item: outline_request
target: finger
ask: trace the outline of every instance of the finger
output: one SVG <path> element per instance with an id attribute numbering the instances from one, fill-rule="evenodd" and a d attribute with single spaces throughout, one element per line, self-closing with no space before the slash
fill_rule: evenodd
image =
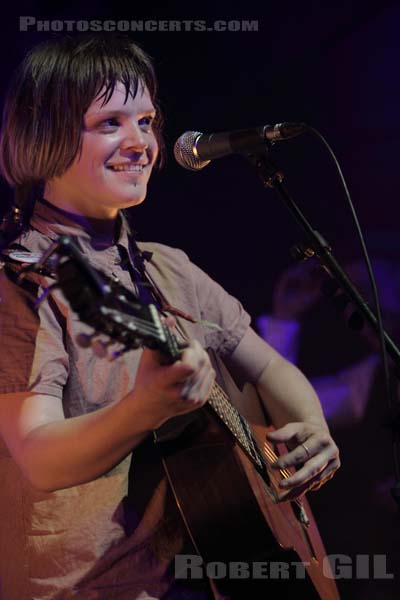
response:
<path id="1" fill-rule="evenodd" d="M 212 369 L 207 379 L 204 384 L 204 389 L 203 393 L 206 400 L 208 400 L 210 397 L 216 378 L 216 373 L 214 369 Z"/>
<path id="2" fill-rule="evenodd" d="M 183 352 L 181 357 L 181 361 L 186 364 L 190 364 L 196 371 L 200 368 L 205 364 L 210 364 L 208 354 L 204 350 L 200 344 L 195 340 L 190 343 L 190 344 Z"/>
<path id="3" fill-rule="evenodd" d="M 280 428 L 273 431 L 267 433 L 267 438 L 275 443 L 286 443 L 293 439 L 296 436 L 299 440 L 302 435 L 305 442 L 305 427 L 303 423 L 291 422 Z"/>
<path id="4" fill-rule="evenodd" d="M 305 462 L 302 468 L 297 471 L 288 478 L 281 482 L 281 487 L 286 488 L 291 487 L 315 480 L 317 477 L 321 478 L 321 474 L 328 465 L 329 467 L 329 473 L 331 468 L 337 469 L 340 464 L 338 451 L 336 446 L 333 442 L 324 450 L 319 452 L 313 457 Z"/>
<path id="5" fill-rule="evenodd" d="M 279 486 L 284 489 L 290 489 L 307 483 L 307 484 L 311 481 L 316 479 L 324 469 L 328 463 L 324 459 L 323 461 L 319 455 L 310 460 L 305 463 L 302 468 L 294 473 L 289 477 L 284 479 L 280 482 Z"/>
<path id="6" fill-rule="evenodd" d="M 284 485 L 280 487 L 286 491 L 284 491 L 278 495 L 278 501 L 290 500 L 300 497 L 309 491 L 316 491 L 323 485 L 332 478 L 336 471 L 340 466 L 340 460 L 337 458 L 331 461 L 322 471 L 310 479 L 300 484 L 294 485 L 293 487 Z"/>
<path id="7" fill-rule="evenodd" d="M 194 404 L 199 406 L 199 407 L 206 403 L 213 385 L 214 380 L 214 376 L 210 373 L 202 382 L 201 387 L 197 389 L 191 390 L 184 396 L 184 401 L 188 403 Z"/>
<path id="8" fill-rule="evenodd" d="M 215 373 L 214 369 L 211 368 L 206 377 L 203 379 L 199 392 L 200 399 L 204 402 L 207 401 L 210 395 L 213 385 L 214 385 L 216 373 Z"/>
<path id="9" fill-rule="evenodd" d="M 193 352 L 188 352 L 186 356 L 186 360 L 189 365 L 193 368 L 193 372 L 190 377 L 186 380 L 183 391 L 185 395 L 190 388 L 194 386 L 198 380 L 202 378 L 207 372 L 211 370 L 211 365 L 208 358 L 208 355 L 204 352 L 199 353 L 197 350 L 193 350 Z"/>
<path id="10" fill-rule="evenodd" d="M 205 401 L 207 398 L 215 378 L 215 371 L 206 363 L 199 372 L 195 373 L 192 377 L 187 380 L 184 385 L 182 391 L 182 395 L 186 401 L 200 402 Z"/>
<path id="11" fill-rule="evenodd" d="M 303 423 L 289 423 L 274 431 L 269 431 L 266 438 L 275 444 L 284 443 L 291 449 L 305 441 L 312 435 L 312 430 Z"/>
<path id="12" fill-rule="evenodd" d="M 307 446 L 305 443 L 299 445 L 293 450 L 279 457 L 271 466 L 276 469 L 279 469 L 293 467 L 297 467 L 304 464 L 308 460 L 317 453 L 316 452 L 309 450 L 310 444 L 309 441 Z"/>
<path id="13" fill-rule="evenodd" d="M 327 466 L 319 475 L 315 480 L 311 482 L 310 490 L 316 491 L 330 479 L 331 479 L 337 470 L 340 466 L 340 461 L 338 458 L 331 461 Z"/>
<path id="14" fill-rule="evenodd" d="M 145 365 L 151 368 L 157 368 L 160 366 L 170 366 L 172 363 L 170 357 L 165 354 L 161 351 L 157 349 L 151 349 L 144 347 L 142 351 L 142 355 L 140 361 L 141 365 Z"/>
<path id="15" fill-rule="evenodd" d="M 189 364 L 186 364 L 181 361 L 178 361 L 171 365 L 164 367 L 163 378 L 163 383 L 167 386 L 175 386 L 185 384 L 188 379 L 194 375 L 195 371 L 193 366 Z"/>
<path id="16" fill-rule="evenodd" d="M 162 317 L 162 321 L 164 325 L 170 329 L 172 332 L 175 329 L 177 322 L 176 318 L 172 315 L 169 315 L 165 317 Z"/>
<path id="17" fill-rule="evenodd" d="M 332 458 L 338 451 L 328 432 L 319 432 L 318 434 L 312 435 L 304 438 L 302 442 L 302 436 L 298 435 L 294 437 L 300 438 L 295 448 L 287 453 L 280 456 L 272 465 L 273 468 L 280 468 L 297 467 L 305 463 L 317 455 L 326 457 L 326 462 Z"/>

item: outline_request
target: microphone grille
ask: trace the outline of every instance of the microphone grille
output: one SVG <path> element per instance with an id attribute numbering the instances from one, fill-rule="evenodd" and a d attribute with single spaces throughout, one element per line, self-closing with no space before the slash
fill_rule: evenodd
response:
<path id="1" fill-rule="evenodd" d="M 190 170 L 196 171 L 201 169 L 208 165 L 210 161 L 208 160 L 204 161 L 196 156 L 196 142 L 198 138 L 203 133 L 199 132 L 189 131 L 181 135 L 175 143 L 174 148 L 174 155 L 177 162 L 183 167 Z"/>

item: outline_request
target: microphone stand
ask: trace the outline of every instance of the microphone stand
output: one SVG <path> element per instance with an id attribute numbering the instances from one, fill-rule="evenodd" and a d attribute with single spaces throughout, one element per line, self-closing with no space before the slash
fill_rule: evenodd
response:
<path id="1" fill-rule="evenodd" d="M 304 232 L 308 243 L 296 246 L 295 250 L 298 258 L 305 259 L 316 256 L 332 280 L 333 285 L 329 295 L 334 295 L 340 287 L 343 291 L 341 299 L 343 310 L 350 301 L 356 308 L 356 312 L 350 316 L 349 325 L 355 329 L 361 329 L 364 321 L 368 322 L 376 333 L 380 336 L 380 330 L 378 320 L 365 300 L 360 294 L 334 256 L 330 245 L 319 232 L 313 228 L 293 199 L 283 182 L 285 176 L 270 159 L 268 150 L 272 144 L 264 143 L 255 147 L 252 152 L 243 153 L 243 155 L 256 170 L 265 187 L 269 187 L 275 190 Z M 397 397 L 393 403 L 390 391 L 388 395 L 389 411 L 389 426 L 392 432 L 395 484 L 391 491 L 392 496 L 400 509 L 400 407 Z M 400 350 L 390 336 L 383 330 L 383 340 L 386 350 L 394 362 L 397 379 L 400 379 Z"/>

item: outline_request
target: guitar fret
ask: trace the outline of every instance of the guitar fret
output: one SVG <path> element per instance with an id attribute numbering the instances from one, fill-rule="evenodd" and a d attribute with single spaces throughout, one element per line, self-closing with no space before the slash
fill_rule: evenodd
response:
<path id="1" fill-rule="evenodd" d="M 251 458 L 256 462 L 259 467 L 263 467 L 263 464 L 256 449 L 252 438 L 251 431 L 246 421 L 241 416 L 237 410 L 230 402 L 226 394 L 218 384 L 214 384 L 210 394 L 209 402 L 217 414 L 223 421 Z"/>

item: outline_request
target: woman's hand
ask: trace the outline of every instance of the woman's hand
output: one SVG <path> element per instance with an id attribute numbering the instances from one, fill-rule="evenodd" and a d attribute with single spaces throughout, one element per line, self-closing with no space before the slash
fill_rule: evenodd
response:
<path id="1" fill-rule="evenodd" d="M 144 349 L 139 366 L 133 393 L 133 401 L 141 403 L 144 413 L 152 424 L 151 428 L 159 427 L 163 422 L 174 416 L 192 411 L 204 405 L 208 397 L 215 379 L 215 372 L 212 367 L 207 353 L 197 341 L 193 340 L 184 350 L 180 360 L 172 364 L 166 364 L 163 356 L 158 352 Z"/>
<path id="2" fill-rule="evenodd" d="M 285 443 L 289 449 L 288 453 L 280 456 L 272 465 L 274 469 L 297 468 L 296 472 L 281 481 L 280 486 L 283 492 L 282 499 L 298 497 L 310 490 L 317 490 L 327 481 L 331 478 L 340 466 L 339 451 L 328 430 L 325 426 L 306 422 L 294 422 L 287 424 L 279 429 L 267 434 L 269 441 L 276 443 Z"/>

